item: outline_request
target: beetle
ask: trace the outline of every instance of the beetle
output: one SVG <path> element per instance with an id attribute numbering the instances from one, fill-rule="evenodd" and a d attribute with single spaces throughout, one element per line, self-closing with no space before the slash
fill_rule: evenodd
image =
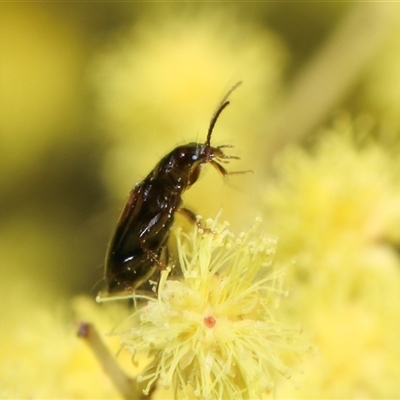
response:
<path id="1" fill-rule="evenodd" d="M 106 254 L 105 267 L 106 291 L 108 295 L 117 292 L 133 292 L 147 281 L 159 267 L 160 271 L 165 268 L 168 249 L 167 244 L 175 213 L 180 212 L 192 221 L 198 223 L 195 214 L 191 211 L 183 207 L 182 194 L 198 180 L 203 165 L 210 164 L 220 173 L 224 176 L 235 172 L 229 172 L 220 164 L 232 159 L 239 159 L 239 157 L 225 154 L 223 149 L 234 147 L 230 145 L 212 146 L 210 142 L 214 127 L 221 113 L 229 104 L 228 97 L 242 82 L 238 82 L 228 92 L 222 100 L 211 118 L 205 142 L 201 143 L 194 142 L 176 147 L 159 161 L 155 167 L 142 182 L 136 184 L 128 196 L 118 220 L 115 232 L 110 243 Z"/>

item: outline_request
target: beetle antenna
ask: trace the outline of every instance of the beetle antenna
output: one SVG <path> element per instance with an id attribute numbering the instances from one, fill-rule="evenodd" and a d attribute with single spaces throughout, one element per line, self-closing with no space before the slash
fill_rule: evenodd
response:
<path id="1" fill-rule="evenodd" d="M 225 107 L 227 107 L 230 103 L 229 101 L 225 101 L 225 102 L 219 105 L 210 122 L 210 124 L 209 129 L 207 134 L 206 145 L 208 146 L 210 145 L 210 141 L 213 129 L 219 116 Z"/>
<path id="2" fill-rule="evenodd" d="M 217 120 L 221 113 L 230 103 L 227 99 L 228 99 L 230 95 L 236 88 L 242 84 L 242 81 L 239 81 L 228 91 L 221 101 L 211 119 L 209 127 L 205 144 L 208 146 L 210 145 L 211 136 L 215 125 Z"/>

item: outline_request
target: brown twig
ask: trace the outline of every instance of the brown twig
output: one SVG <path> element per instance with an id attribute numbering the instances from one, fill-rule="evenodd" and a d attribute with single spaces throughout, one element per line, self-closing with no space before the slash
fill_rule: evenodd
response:
<path id="1" fill-rule="evenodd" d="M 100 364 L 115 386 L 125 400 L 146 399 L 151 399 L 152 391 L 148 395 L 144 395 L 142 390 L 143 388 L 136 381 L 136 380 L 126 375 L 122 370 L 102 340 L 99 334 L 93 325 L 89 323 L 81 322 L 79 325 L 77 333 L 78 337 L 82 338 L 92 351 Z"/>

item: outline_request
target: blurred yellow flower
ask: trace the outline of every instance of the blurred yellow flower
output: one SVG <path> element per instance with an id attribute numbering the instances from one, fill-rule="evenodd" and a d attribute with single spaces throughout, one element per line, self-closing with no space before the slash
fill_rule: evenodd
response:
<path id="1" fill-rule="evenodd" d="M 263 195 L 267 209 L 271 230 L 280 234 L 280 255 L 290 258 L 295 257 L 298 270 L 304 279 L 315 281 L 323 291 L 332 285 L 327 272 L 331 269 L 334 274 L 341 273 L 340 280 L 342 285 L 346 277 L 360 266 L 379 269 L 382 274 L 394 272 L 398 265 L 397 254 L 392 244 L 400 243 L 400 189 L 398 185 L 400 174 L 400 164 L 396 161 L 396 156 L 374 139 L 366 123 L 366 117 L 361 117 L 353 121 L 345 115 L 337 120 L 333 129 L 322 131 L 316 142 L 309 151 L 294 147 L 286 152 L 276 162 L 277 179 L 268 185 Z M 359 276 L 353 274 L 353 280 L 359 280 Z M 352 268 L 346 268 L 350 263 L 354 264 Z M 327 280 L 321 281 L 325 275 Z"/>
<path id="2" fill-rule="evenodd" d="M 306 330 L 314 334 L 318 355 L 307 367 L 308 372 L 299 391 L 293 392 L 290 387 L 278 393 L 279 397 L 369 398 L 398 397 L 398 378 L 400 351 L 400 308 L 400 263 L 398 251 L 400 240 L 400 189 L 399 184 L 400 170 L 396 152 L 386 147 L 371 131 L 371 121 L 366 115 L 353 119 L 343 115 L 337 119 L 332 129 L 322 131 L 308 150 L 299 147 L 290 149 L 277 160 L 275 180 L 271 180 L 264 193 L 269 229 L 280 234 L 280 251 L 276 258 L 296 260 L 296 264 L 288 273 L 288 281 L 294 289 L 285 309 L 300 318 Z"/>
<path id="3" fill-rule="evenodd" d="M 2 326 L 0 333 L 0 397 L 9 399 L 80 398 L 119 398 L 119 393 L 80 338 L 76 337 L 77 323 L 81 319 L 91 321 L 103 331 L 109 328 L 110 324 L 114 324 L 116 318 L 123 318 L 126 314 L 120 304 L 110 304 L 105 308 L 100 306 L 93 300 L 84 296 L 75 298 L 68 303 L 49 295 L 49 291 L 38 282 L 28 281 L 23 284 L 21 279 L 18 283 L 8 281 L 7 286 L 13 288 L 12 292 L 6 292 L 9 305 L 1 308 L 0 315 Z M 113 338 L 106 345 L 115 352 L 118 348 L 117 338 Z M 117 362 L 125 368 L 130 360 L 122 355 Z"/>
<path id="4" fill-rule="evenodd" d="M 228 229 L 228 223 L 219 223 L 211 219 L 206 221 L 207 230 L 195 228 L 190 235 L 176 229 L 176 236 L 180 265 L 183 276 L 180 280 L 171 278 L 168 270 L 162 272 L 157 298 L 148 298 L 146 304 L 131 315 L 129 328 L 113 333 L 123 336 L 122 345 L 131 352 L 135 360 L 139 354 L 147 354 L 152 360 L 146 369 L 137 378 L 139 382 L 148 381 L 145 392 L 149 392 L 154 384 L 173 391 L 185 397 L 255 399 L 272 390 L 279 374 L 289 379 L 291 375 L 290 365 L 295 354 L 305 351 L 307 347 L 299 337 L 299 329 L 287 326 L 276 317 L 280 297 L 286 293 L 282 289 L 283 268 L 277 267 L 273 264 L 276 242 L 259 234 L 259 221 L 248 231 L 236 236 Z"/>

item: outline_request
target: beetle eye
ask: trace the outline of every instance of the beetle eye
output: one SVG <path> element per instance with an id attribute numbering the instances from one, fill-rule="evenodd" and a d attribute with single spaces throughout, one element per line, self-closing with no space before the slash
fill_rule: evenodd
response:
<path id="1" fill-rule="evenodd" d="M 177 155 L 180 161 L 186 164 L 191 164 L 197 160 L 198 158 L 198 152 L 194 151 L 191 151 L 191 149 L 184 149 L 186 150 L 181 150 Z"/>

